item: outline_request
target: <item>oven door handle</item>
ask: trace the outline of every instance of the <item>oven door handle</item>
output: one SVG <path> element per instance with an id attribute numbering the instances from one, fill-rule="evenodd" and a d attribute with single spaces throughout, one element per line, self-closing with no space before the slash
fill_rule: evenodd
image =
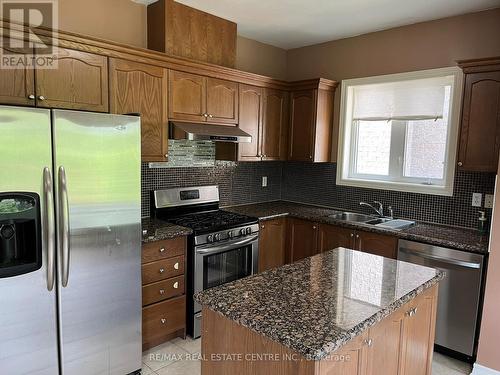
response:
<path id="1" fill-rule="evenodd" d="M 204 246 L 203 247 L 199 246 L 195 249 L 197 254 L 207 254 L 216 253 L 246 245 L 258 239 L 258 234 L 257 234 L 239 241 L 229 243 L 221 245 L 215 246 L 214 245 Z"/>

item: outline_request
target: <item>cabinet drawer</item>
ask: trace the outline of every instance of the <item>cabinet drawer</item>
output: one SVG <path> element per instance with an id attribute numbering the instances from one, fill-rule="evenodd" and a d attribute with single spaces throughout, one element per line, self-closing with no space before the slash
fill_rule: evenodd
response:
<path id="1" fill-rule="evenodd" d="M 170 278 L 184 274 L 184 268 L 185 264 L 184 260 L 184 256 L 180 256 L 172 258 L 166 259 L 142 265 L 142 284 L 145 285 L 154 282 Z"/>
<path id="2" fill-rule="evenodd" d="M 142 245 L 142 263 L 147 263 L 152 262 L 157 260 L 169 258 L 177 256 L 184 255 L 185 250 L 186 246 L 186 236 L 166 240 L 153 242 Z"/>
<path id="3" fill-rule="evenodd" d="M 172 333 L 185 328 L 185 317 L 186 311 L 185 296 L 181 296 L 167 301 L 157 303 L 153 305 L 143 308 L 142 313 L 142 327 L 143 347 L 150 347 L 162 342 Z"/>
<path id="4" fill-rule="evenodd" d="M 161 281 L 146 285 L 142 287 L 142 296 L 143 306 L 147 305 L 164 300 L 177 296 L 184 294 L 185 289 L 184 282 L 184 275 L 180 276 Z"/>

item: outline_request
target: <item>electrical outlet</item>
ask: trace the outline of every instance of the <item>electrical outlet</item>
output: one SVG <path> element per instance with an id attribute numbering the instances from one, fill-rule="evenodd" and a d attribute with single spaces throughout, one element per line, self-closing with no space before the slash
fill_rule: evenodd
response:
<path id="1" fill-rule="evenodd" d="M 484 207 L 487 208 L 493 208 L 494 202 L 494 195 L 490 194 L 486 194 L 485 196 Z"/>
<path id="2" fill-rule="evenodd" d="M 472 206 L 475 207 L 481 207 L 482 205 L 482 194 L 480 193 L 473 193 L 472 200 Z"/>
<path id="3" fill-rule="evenodd" d="M 262 187 L 267 187 L 267 176 L 263 176 L 262 179 Z"/>

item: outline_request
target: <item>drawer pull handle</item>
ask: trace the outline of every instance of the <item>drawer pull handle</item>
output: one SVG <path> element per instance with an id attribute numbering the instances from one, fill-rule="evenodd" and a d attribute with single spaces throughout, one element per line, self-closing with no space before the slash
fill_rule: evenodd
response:
<path id="1" fill-rule="evenodd" d="M 165 251 L 165 247 L 164 249 L 163 247 L 159 249 L 160 253 L 163 253 Z"/>
<path id="2" fill-rule="evenodd" d="M 178 281 L 177 283 L 176 281 L 173 285 L 174 290 L 175 289 L 178 289 L 179 285 Z"/>
<path id="3" fill-rule="evenodd" d="M 179 264 L 180 263 L 176 262 L 173 267 L 174 267 L 175 270 L 178 270 L 179 268 Z"/>
<path id="4" fill-rule="evenodd" d="M 163 295 L 165 292 L 165 290 L 164 289 L 160 289 L 159 293 L 161 294 L 159 295 Z"/>
<path id="5" fill-rule="evenodd" d="M 161 273 L 165 272 L 164 271 L 164 268 L 160 268 L 159 271 Z"/>
<path id="6" fill-rule="evenodd" d="M 166 324 L 166 319 L 164 318 L 162 318 L 161 321 L 162 324 Z"/>

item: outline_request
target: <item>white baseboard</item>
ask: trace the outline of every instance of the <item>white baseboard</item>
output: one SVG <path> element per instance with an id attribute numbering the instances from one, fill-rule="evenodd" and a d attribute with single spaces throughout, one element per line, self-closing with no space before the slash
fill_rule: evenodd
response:
<path id="1" fill-rule="evenodd" d="M 471 374 L 472 375 L 500 375 L 500 371 L 494 370 L 484 366 L 477 364 L 479 363 L 474 363 L 473 370 Z"/>

